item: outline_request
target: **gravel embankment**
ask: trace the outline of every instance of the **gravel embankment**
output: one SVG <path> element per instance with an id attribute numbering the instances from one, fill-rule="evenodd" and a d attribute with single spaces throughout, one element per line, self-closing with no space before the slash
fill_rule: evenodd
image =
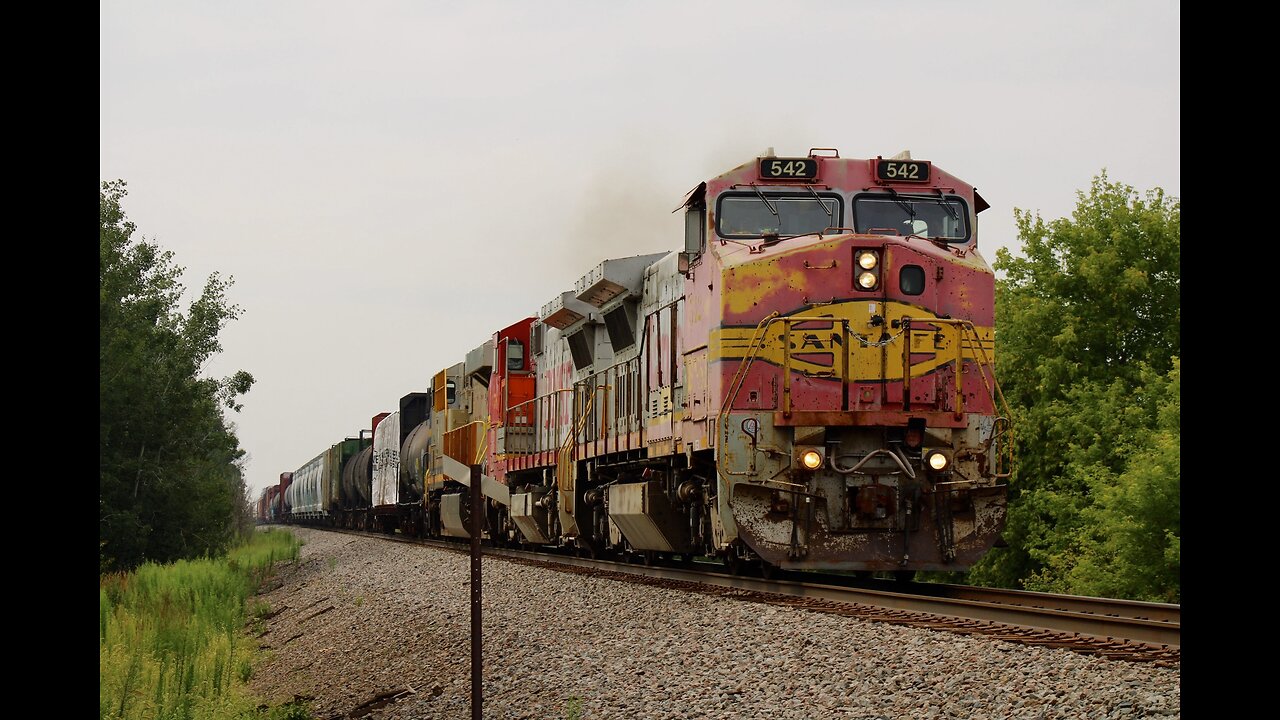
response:
<path id="1" fill-rule="evenodd" d="M 1180 671 L 998 641 L 568 574 L 487 558 L 483 565 L 484 717 L 495 719 L 581 719 L 771 718 L 871 720 L 877 718 L 1180 718 Z M 261 596 L 275 609 L 289 606 L 267 622 L 268 633 L 259 641 L 272 650 L 251 681 L 255 691 L 276 702 L 309 695 L 316 718 L 344 718 L 375 696 L 409 688 L 413 691 L 358 718 L 470 718 L 469 560 L 467 555 L 349 535 L 294 528 L 305 543 L 298 564 L 281 568 L 279 587 Z"/>

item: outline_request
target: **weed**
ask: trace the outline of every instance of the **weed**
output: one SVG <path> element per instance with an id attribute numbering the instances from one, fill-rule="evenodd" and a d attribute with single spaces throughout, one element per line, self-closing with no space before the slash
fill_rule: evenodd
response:
<path id="1" fill-rule="evenodd" d="M 181 561 L 167 565 L 145 564 L 133 572 L 100 576 L 100 716 L 130 720 L 146 718 L 250 717 L 256 705 L 244 685 L 253 675 L 256 643 L 245 634 L 245 629 L 265 630 L 264 619 L 271 611 L 268 603 L 257 600 L 245 602 L 272 573 L 274 562 L 297 558 L 299 545 L 290 532 L 255 533 L 249 542 L 222 558 Z M 284 710 L 281 719 L 294 720 L 310 715 L 305 705 Z"/>
<path id="2" fill-rule="evenodd" d="M 576 696 L 571 696 L 566 703 L 566 711 L 565 720 L 581 720 L 583 711 L 582 704 L 582 700 Z"/>

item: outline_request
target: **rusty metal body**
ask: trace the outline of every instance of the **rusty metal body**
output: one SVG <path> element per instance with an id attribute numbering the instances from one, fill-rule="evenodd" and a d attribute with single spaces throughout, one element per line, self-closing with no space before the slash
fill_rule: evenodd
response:
<path id="1" fill-rule="evenodd" d="M 903 163 L 926 169 L 927 183 L 884 182 L 876 174 L 887 161 L 815 157 L 819 176 L 799 185 L 765 181 L 758 175 L 764 162 L 747 164 L 706 183 L 687 201 L 688 212 L 705 216 L 708 250 L 692 263 L 687 303 L 700 305 L 708 324 L 692 329 L 691 338 L 709 334 L 707 383 L 700 389 L 710 406 L 705 424 L 691 417 L 684 434 L 696 450 L 709 445 L 714 456 L 718 546 L 739 541 L 766 562 L 780 567 L 870 570 L 959 570 L 973 565 L 996 541 L 1005 521 L 1007 447 L 996 444 L 1009 425 L 998 413 L 994 368 L 994 278 L 976 247 L 976 214 L 986 205 L 969 185 L 929 164 Z M 833 227 L 791 238 L 763 235 L 759 241 L 722 242 L 735 204 L 755 204 L 755 199 L 826 205 Z M 936 471 L 925 461 L 931 453 L 940 453 L 947 465 Z M 894 214 L 917 220 L 900 233 Z M 934 236 L 921 224 L 954 228 Z M 813 451 L 816 467 L 806 468 L 800 459 Z"/>

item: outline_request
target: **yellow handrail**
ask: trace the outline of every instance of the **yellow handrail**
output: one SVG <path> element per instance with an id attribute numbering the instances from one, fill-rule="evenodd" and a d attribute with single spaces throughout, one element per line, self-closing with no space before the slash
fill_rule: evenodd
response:
<path id="1" fill-rule="evenodd" d="M 994 363 L 986 351 L 981 337 L 972 321 L 964 319 L 929 318 L 920 320 L 925 323 L 954 326 L 958 329 L 956 341 L 957 349 L 955 376 L 956 391 L 955 412 L 959 416 L 963 411 L 963 398 L 962 375 L 966 344 L 976 362 L 978 374 L 997 411 L 1003 410 L 1009 436 L 1008 442 L 1003 443 L 997 451 L 995 479 L 1003 479 L 1012 476 L 1015 460 L 1012 413 L 994 374 Z M 911 343 L 909 338 L 904 345 L 904 398 L 908 390 L 910 378 L 908 369 Z M 1003 456 L 1009 469 L 1004 473 L 999 472 L 1000 461 Z M 997 433 L 994 425 L 989 444 L 1004 433 Z M 992 367 L 991 378 L 987 377 L 986 366 Z"/>
<path id="2" fill-rule="evenodd" d="M 589 416 L 590 410 L 593 404 L 595 393 L 588 395 L 582 412 L 573 428 L 566 437 L 557 455 L 557 487 L 563 491 L 567 491 L 567 478 L 571 469 L 568 462 L 568 456 L 572 450 L 577 436 L 582 430 Z"/>
<path id="3" fill-rule="evenodd" d="M 736 395 L 745 379 L 749 367 L 759 354 L 760 349 L 763 345 L 762 341 L 769 325 L 781 314 L 777 310 L 763 317 L 758 324 L 750 345 L 731 381 L 724 403 L 717 416 L 715 432 L 722 437 L 716 441 L 715 455 L 717 475 L 727 483 L 722 456 L 724 445 L 729 435 L 725 429 L 725 421 L 736 399 Z M 726 471 L 732 474 L 754 474 L 755 455 L 751 454 L 751 469 L 745 472 Z"/>
<path id="4" fill-rule="evenodd" d="M 480 465 L 483 463 L 484 456 L 487 449 L 488 436 L 488 432 L 490 428 L 490 423 L 487 417 L 482 423 L 480 430 L 481 436 L 481 440 L 478 444 L 476 456 L 475 460 L 473 464 Z"/>
<path id="5" fill-rule="evenodd" d="M 1014 436 L 1011 410 L 1003 394 L 994 372 L 994 362 L 989 358 L 974 325 L 971 321 L 965 321 L 961 326 L 967 336 L 972 335 L 971 347 L 976 348 L 977 352 L 981 354 L 982 360 L 978 365 L 979 375 L 987 391 L 993 398 L 997 398 L 1004 411 L 1009 435 L 1009 440 L 999 448 L 994 476 L 999 479 L 1009 478 L 1013 473 L 1015 460 Z M 1008 471 L 1003 473 L 998 472 L 1000 456 L 1007 452 Z M 988 383 L 984 365 L 989 365 L 992 369 L 991 382 Z M 989 442 L 993 442 L 998 436 L 993 425 L 992 434 Z"/>

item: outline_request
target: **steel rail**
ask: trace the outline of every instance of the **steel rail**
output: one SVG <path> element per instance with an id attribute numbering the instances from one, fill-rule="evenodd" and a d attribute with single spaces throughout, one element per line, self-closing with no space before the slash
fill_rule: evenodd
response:
<path id="1" fill-rule="evenodd" d="M 837 605 L 872 610 L 856 614 L 873 619 L 968 633 L 992 635 L 1008 640 L 1091 651 L 1100 654 L 1175 663 L 1180 659 L 1179 605 L 966 586 L 907 582 L 904 589 L 886 590 L 789 579 L 765 579 L 731 574 L 718 562 L 694 561 L 689 568 L 651 565 L 507 548 L 483 547 L 484 554 L 520 561 L 673 583 L 682 588 L 712 587 L 738 592 L 766 602 L 788 605 L 787 598 L 797 598 L 796 606 L 831 612 Z M 389 535 L 334 528 L 313 528 L 466 552 L 466 545 L 454 541 Z M 877 615 L 875 610 L 886 611 L 888 615 Z"/>
<path id="2" fill-rule="evenodd" d="M 1180 647 L 1180 625 L 1176 618 L 1178 606 L 1109 599 L 1052 595 L 1043 593 L 938 585 L 954 594 L 941 596 L 834 585 L 820 582 L 755 578 L 702 569 L 638 565 L 628 563 L 487 547 L 484 552 L 498 556 L 521 557 L 568 565 L 621 572 L 650 577 L 760 592 L 857 604 L 971 620 L 984 620 L 1031 628 L 1091 636 L 1102 639 L 1120 639 L 1171 648 Z M 1174 619 L 1156 620 L 1146 616 L 1171 612 Z M 702 563 L 719 568 L 719 563 Z M 1122 607 L 1130 612 L 1118 613 Z"/>

